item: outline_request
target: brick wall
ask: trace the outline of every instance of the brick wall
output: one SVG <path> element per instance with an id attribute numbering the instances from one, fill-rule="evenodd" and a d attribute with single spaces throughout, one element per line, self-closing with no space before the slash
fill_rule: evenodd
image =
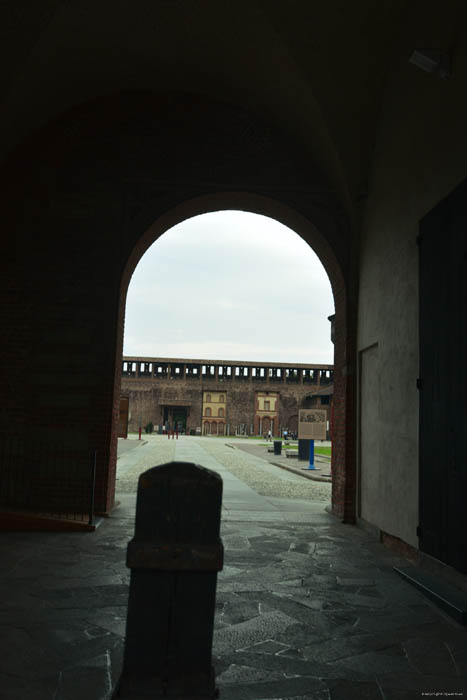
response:
<path id="1" fill-rule="evenodd" d="M 155 425 L 162 425 L 164 421 L 163 406 L 185 405 L 188 411 L 187 431 L 202 426 L 203 392 L 222 393 L 226 395 L 226 416 L 224 421 L 229 428 L 229 434 L 235 434 L 240 425 L 244 425 L 246 434 L 250 434 L 252 425 L 256 435 L 259 430 L 258 394 L 270 392 L 272 397 L 277 393 L 280 397 L 276 410 L 268 412 L 269 417 L 275 417 L 276 432 L 280 428 L 291 427 L 291 418 L 298 416 L 298 411 L 306 397 L 328 390 L 332 393 L 332 385 L 320 384 L 319 374 L 321 370 L 333 371 L 333 365 L 300 365 L 243 362 L 238 364 L 227 361 L 163 358 L 123 357 L 124 372 L 121 382 L 122 394 L 129 397 L 130 403 L 129 431 L 135 431 L 151 422 Z M 285 372 L 293 367 L 300 374 L 304 368 L 315 369 L 317 373 L 317 383 L 304 383 L 301 374 L 299 383 L 288 383 Z M 197 378 L 187 378 L 186 365 L 215 366 L 215 374 L 211 379 L 203 378 L 200 372 Z M 233 369 L 229 379 L 220 378 L 218 370 L 222 365 Z M 281 381 L 273 380 L 269 375 L 269 370 L 282 370 Z M 235 370 L 240 364 L 248 373 L 248 377 L 235 377 Z M 168 368 L 167 377 L 158 378 L 156 368 L 161 365 Z M 260 366 L 264 371 L 264 378 L 255 379 L 251 373 Z M 151 367 L 152 378 L 140 373 L 140 367 L 145 365 Z M 178 375 L 174 375 L 172 368 L 181 366 L 182 372 Z M 320 405 L 320 397 L 316 395 L 316 405 Z"/>
<path id="2" fill-rule="evenodd" d="M 59 439 L 77 451 L 97 450 L 96 509 L 108 513 L 113 507 L 125 300 L 131 274 L 146 249 L 171 226 L 191 216 L 220 209 L 243 209 L 272 217 L 292 228 L 311 244 L 329 274 L 336 301 L 335 390 L 336 395 L 333 508 L 343 518 L 352 513 L 355 492 L 354 455 L 354 416 L 355 390 L 353 378 L 355 320 L 347 292 L 356 267 L 351 248 L 350 229 L 337 194 L 300 144 L 241 109 L 188 95 L 140 93 L 133 91 L 77 106 L 29 136 L 0 166 L 3 236 L 5 243 L 0 261 L 0 309 L 3 339 L 0 349 L 0 433 L 23 433 L 46 442 Z M 245 402 L 243 390 L 233 388 L 232 406 Z"/>

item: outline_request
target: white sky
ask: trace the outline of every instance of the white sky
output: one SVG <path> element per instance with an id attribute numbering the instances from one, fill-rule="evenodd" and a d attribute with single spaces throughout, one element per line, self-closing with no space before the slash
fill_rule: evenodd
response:
<path id="1" fill-rule="evenodd" d="M 235 211 L 223 211 L 194 217 L 179 224 L 168 231 L 149 248 L 138 264 L 129 285 L 125 322 L 124 355 L 163 357 L 333 364 L 333 353 L 328 316 L 334 313 L 334 302 L 327 274 L 313 250 L 293 231 L 274 220 L 260 215 Z"/>

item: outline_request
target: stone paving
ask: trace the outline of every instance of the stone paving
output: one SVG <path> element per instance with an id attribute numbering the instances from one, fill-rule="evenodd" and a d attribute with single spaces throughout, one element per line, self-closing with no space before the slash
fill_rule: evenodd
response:
<path id="1" fill-rule="evenodd" d="M 360 529 L 340 523 L 325 510 L 326 502 L 260 495 L 228 470 L 220 459 L 225 448 L 206 439 L 182 438 L 175 444 L 154 436 L 146 444 L 131 450 L 119 460 L 120 505 L 95 533 L 12 533 L 2 536 L 0 551 L 3 565 L 0 576 L 0 700 L 109 700 L 118 677 L 122 658 L 129 573 L 125 566 L 126 546 L 133 533 L 135 495 L 130 490 L 140 472 L 171 457 L 197 462 L 222 473 L 224 490 L 222 534 L 225 548 L 225 567 L 218 580 L 216 623 L 213 654 L 221 700 L 405 700 L 429 695 L 441 697 L 467 694 L 467 630 L 449 619 L 393 572 L 392 565 L 404 563 Z M 224 461 L 232 460 L 232 449 Z"/>
<path id="2" fill-rule="evenodd" d="M 274 465 L 290 471 L 299 475 L 303 478 L 331 483 L 331 458 L 326 456 L 315 454 L 314 459 L 315 470 L 309 470 L 309 460 L 302 460 L 298 459 L 298 454 L 293 458 L 286 456 L 287 447 L 283 447 L 280 455 L 276 455 L 272 452 L 268 452 L 268 446 L 272 446 L 272 442 L 267 446 L 262 443 L 256 443 L 252 440 L 246 442 L 241 441 L 229 443 L 233 448 L 242 450 L 260 458 Z"/>
<path id="3" fill-rule="evenodd" d="M 331 497 L 331 483 L 326 483 L 308 480 L 299 472 L 290 473 L 279 468 L 270 460 L 266 448 L 253 448 L 245 452 L 241 447 L 250 447 L 236 443 L 234 449 L 226 450 L 221 440 L 205 438 L 203 443 L 203 449 L 215 458 L 218 463 L 236 476 L 243 482 L 259 494 L 265 496 L 285 497 L 293 499 L 306 499 L 312 501 L 323 501 L 329 504 Z M 232 445 L 228 440 L 227 445 Z"/>

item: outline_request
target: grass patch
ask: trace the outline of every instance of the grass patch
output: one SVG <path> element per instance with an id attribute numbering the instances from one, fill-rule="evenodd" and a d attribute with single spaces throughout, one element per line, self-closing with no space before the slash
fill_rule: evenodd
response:
<path id="1" fill-rule="evenodd" d="M 293 449 L 297 450 L 298 449 L 298 445 L 291 445 L 287 443 L 282 442 L 282 447 L 285 448 L 293 450 Z M 279 441 L 277 440 L 272 440 L 271 442 L 266 443 L 262 442 L 259 446 L 273 446 L 274 442 Z"/>
<path id="2" fill-rule="evenodd" d="M 315 446 L 314 450 L 314 454 L 326 456 L 331 456 L 331 446 Z M 282 443 L 282 447 L 291 450 L 298 450 L 298 444 L 292 445 L 287 445 L 284 443 Z M 264 443 L 264 442 L 259 445 L 262 446 L 272 446 L 274 442 Z"/>
<path id="3" fill-rule="evenodd" d="M 327 456 L 331 456 L 331 449 L 333 448 L 326 446 L 319 446 L 314 449 L 315 454 L 325 455 Z"/>
<path id="4" fill-rule="evenodd" d="M 218 434 L 220 435 L 211 435 L 210 437 L 222 438 L 235 439 L 247 439 L 251 440 L 256 439 L 256 440 L 261 439 L 263 439 L 257 436 L 237 435 L 222 435 Z"/>

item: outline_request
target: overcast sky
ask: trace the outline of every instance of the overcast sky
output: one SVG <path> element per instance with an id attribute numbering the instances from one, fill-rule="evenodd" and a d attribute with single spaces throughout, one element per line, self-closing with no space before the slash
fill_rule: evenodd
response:
<path id="1" fill-rule="evenodd" d="M 235 211 L 224 211 L 194 217 L 170 229 L 151 246 L 140 261 L 130 282 L 127 300 L 125 324 L 124 355 L 163 357 L 333 364 L 333 353 L 328 316 L 334 313 L 334 303 L 327 274 L 313 251 L 296 233 L 274 220 L 260 215 Z"/>

